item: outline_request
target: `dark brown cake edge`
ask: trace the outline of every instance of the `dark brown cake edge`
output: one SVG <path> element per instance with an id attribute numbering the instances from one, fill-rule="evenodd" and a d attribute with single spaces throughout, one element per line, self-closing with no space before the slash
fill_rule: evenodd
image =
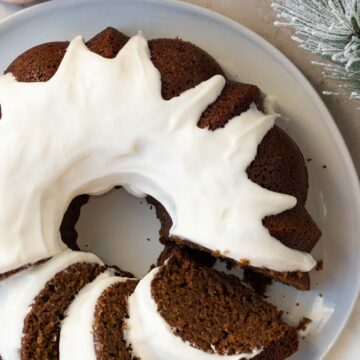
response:
<path id="1" fill-rule="evenodd" d="M 242 263 L 235 261 L 215 252 L 211 252 L 212 256 L 215 258 L 225 262 L 231 267 L 240 267 L 245 269 L 247 268 L 251 270 L 259 273 L 272 279 L 280 282 L 286 285 L 293 286 L 299 290 L 306 291 L 310 289 L 310 277 L 308 272 L 279 272 L 271 270 L 265 268 L 261 268 L 249 266 L 246 262 Z M 183 247 L 187 247 L 196 251 L 209 253 L 209 250 L 191 242 L 186 240 L 180 239 L 176 237 L 171 237 L 171 241 L 175 242 L 178 246 Z"/>
<path id="2" fill-rule="evenodd" d="M 296 329 L 291 328 L 282 338 L 266 347 L 265 347 L 261 353 L 253 358 L 255 360 L 282 360 L 287 358 L 299 350 L 299 345 L 298 334 Z"/>
<path id="3" fill-rule="evenodd" d="M 0 274 L 0 282 L 3 280 L 7 279 L 9 277 L 18 273 L 22 271 L 27 270 L 30 268 L 38 266 L 49 260 L 49 258 L 47 258 L 39 261 L 33 264 L 28 264 L 16 269 L 10 271 L 5 273 Z"/>

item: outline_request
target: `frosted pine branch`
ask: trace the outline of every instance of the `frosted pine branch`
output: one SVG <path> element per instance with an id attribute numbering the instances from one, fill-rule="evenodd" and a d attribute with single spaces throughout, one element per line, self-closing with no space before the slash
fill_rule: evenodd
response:
<path id="1" fill-rule="evenodd" d="M 311 52 L 324 58 L 328 62 L 315 62 L 323 67 L 323 72 L 324 76 L 343 81 L 344 85 L 340 85 L 341 90 L 336 94 L 341 93 L 350 92 L 350 98 L 360 100 L 360 0 L 273 0 L 272 7 L 278 14 L 279 20 L 274 23 L 278 26 L 293 26 L 296 32 L 292 39 L 299 43 L 299 46 Z"/>

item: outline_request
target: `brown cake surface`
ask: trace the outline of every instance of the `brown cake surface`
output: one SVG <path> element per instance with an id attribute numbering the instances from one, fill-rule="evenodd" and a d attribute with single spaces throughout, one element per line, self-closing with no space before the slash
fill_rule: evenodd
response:
<path id="1" fill-rule="evenodd" d="M 129 281 L 117 283 L 111 286 L 102 293 L 97 302 L 95 310 L 95 316 L 93 325 L 94 337 L 94 344 L 97 357 L 98 360 L 112 360 L 117 359 L 126 360 L 130 360 L 134 359 L 128 346 L 124 338 L 123 333 L 124 320 L 128 317 L 127 308 L 127 299 L 133 292 L 138 282 L 137 280 L 127 280 Z"/>
<path id="2" fill-rule="evenodd" d="M 67 309 L 79 291 L 87 284 L 95 279 L 106 268 L 100 265 L 82 262 L 71 265 L 57 274 L 47 283 L 42 291 L 35 298 L 30 311 L 26 317 L 24 323 L 22 342 L 21 355 L 21 360 L 54 360 L 59 359 L 59 337 L 61 326 L 61 322 L 64 317 L 65 310 Z"/>
<path id="3" fill-rule="evenodd" d="M 296 330 L 282 321 L 281 317 L 282 313 L 254 292 L 243 285 L 238 278 L 199 264 L 189 253 L 178 248 L 154 277 L 151 285 L 152 295 L 158 307 L 159 312 L 173 330 L 175 334 L 194 346 L 206 352 L 213 353 L 215 348 L 217 353 L 224 355 L 233 355 L 239 353 L 251 353 L 253 349 L 263 348 L 263 351 L 253 359 L 272 359 L 281 360 L 287 358 L 298 349 L 298 338 Z"/>
<path id="4" fill-rule="evenodd" d="M 256 157 L 247 169 L 248 178 L 266 189 L 295 196 L 299 202 L 296 207 L 278 215 L 266 217 L 263 222 L 269 233 L 287 246 L 301 251 L 310 252 L 321 235 L 320 231 L 304 207 L 307 194 L 308 182 L 306 166 L 302 155 L 298 147 L 284 131 L 275 126 L 265 136 L 258 148 Z M 169 99 L 217 74 L 225 75 L 215 60 L 204 51 L 192 44 L 178 39 L 156 39 L 149 41 L 152 61 L 161 74 L 162 94 L 165 99 Z M 213 131 L 224 126 L 233 117 L 245 111 L 254 103 L 261 109 L 263 105 L 262 95 L 258 87 L 228 80 L 219 98 L 205 110 L 198 123 L 199 127 Z M 53 76 L 64 54 L 67 43 L 58 42 L 36 46 L 21 55 L 6 69 L 13 73 L 19 81 L 46 81 Z M 114 57 L 129 38 L 113 28 L 108 28 L 86 43 L 92 51 L 107 57 Z M 74 228 L 83 201 L 74 201 L 67 213 L 61 227 L 64 241 L 72 247 L 76 247 L 76 233 Z M 309 276 L 305 273 L 280 273 L 263 269 L 259 269 L 263 274 L 303 290 L 308 289 L 310 285 Z M 156 207 L 158 217 L 162 225 L 160 232 L 162 242 L 171 240 L 182 241 L 168 236 L 172 222 L 165 209 L 155 199 L 149 199 Z"/>
<path id="5" fill-rule="evenodd" d="M 216 257 L 211 256 L 210 252 L 193 249 L 189 247 L 186 247 L 186 252 L 190 254 L 198 263 L 204 266 L 213 267 L 216 261 Z M 157 260 L 157 266 L 161 266 L 165 264 L 166 260 L 170 258 L 173 253 L 179 251 L 179 248 L 182 249 L 184 248 L 183 244 L 178 245 L 173 242 L 169 242 L 165 244 L 165 245 Z"/>

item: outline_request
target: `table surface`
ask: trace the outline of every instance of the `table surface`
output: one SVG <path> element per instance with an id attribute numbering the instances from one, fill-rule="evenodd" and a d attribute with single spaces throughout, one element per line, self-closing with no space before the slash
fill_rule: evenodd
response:
<path id="1" fill-rule="evenodd" d="M 355 164 L 358 174 L 360 174 L 360 101 L 351 101 L 345 97 L 326 96 L 322 95 L 322 91 L 331 91 L 336 89 L 337 84 L 334 80 L 324 79 L 321 75 L 321 70 L 318 66 L 311 64 L 311 60 L 318 60 L 317 57 L 299 48 L 290 38 L 293 30 L 284 27 L 280 28 L 273 26 L 276 17 L 270 6 L 272 0 L 221 0 L 183 0 L 209 9 L 222 14 L 244 25 L 260 35 L 271 43 L 287 56 L 305 75 L 319 93 L 330 111 L 345 140 Z M 325 360 L 352 359 L 360 359 L 360 300 L 359 300 L 351 319 L 338 341 Z M 6 4 L 0 0 L 0 20 L 23 8 L 23 6 L 19 5 Z"/>

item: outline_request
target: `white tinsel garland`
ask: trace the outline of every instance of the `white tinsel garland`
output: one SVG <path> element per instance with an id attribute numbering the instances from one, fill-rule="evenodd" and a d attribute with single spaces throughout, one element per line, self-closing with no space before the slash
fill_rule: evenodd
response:
<path id="1" fill-rule="evenodd" d="M 350 90 L 350 98 L 360 100 L 360 0 L 273 0 L 272 6 L 274 10 L 278 12 L 278 18 L 284 19 L 284 21 L 276 21 L 274 25 L 281 26 L 294 26 L 297 35 L 292 37 L 295 41 L 299 42 L 301 47 L 325 58 L 328 62 L 326 63 L 314 62 L 324 67 L 324 76 L 330 77 L 345 82 L 340 87 Z"/>

